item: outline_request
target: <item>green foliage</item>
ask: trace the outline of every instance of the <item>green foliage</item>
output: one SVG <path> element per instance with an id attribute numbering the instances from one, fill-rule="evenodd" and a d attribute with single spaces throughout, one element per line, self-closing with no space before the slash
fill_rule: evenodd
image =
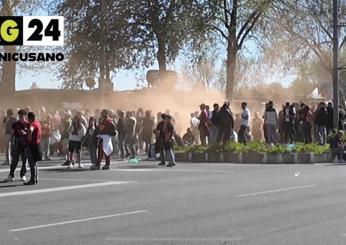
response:
<path id="1" fill-rule="evenodd" d="M 297 143 L 293 149 L 292 152 L 299 153 L 308 153 L 321 154 L 329 151 L 329 149 L 330 149 L 328 144 L 322 146 L 317 144 L 309 144 Z"/>
<path id="2" fill-rule="evenodd" d="M 195 146 L 183 147 L 175 146 L 174 150 L 178 152 L 197 153 L 204 153 L 209 152 L 218 153 L 222 152 L 227 153 L 242 153 L 244 154 L 253 152 L 256 153 L 279 154 L 288 153 L 292 152 L 293 153 L 305 153 L 322 154 L 329 151 L 329 144 L 323 145 L 323 146 L 316 144 L 308 144 L 298 143 L 294 145 L 290 148 L 285 145 L 281 145 L 269 146 L 265 144 L 258 142 L 251 142 L 246 145 L 238 143 L 230 142 L 224 146 L 221 144 L 214 144 L 207 146 Z"/>
<path id="3" fill-rule="evenodd" d="M 204 146 L 198 145 L 196 146 L 192 146 L 187 148 L 186 151 L 188 153 L 206 153 L 207 151 L 207 146 Z"/>

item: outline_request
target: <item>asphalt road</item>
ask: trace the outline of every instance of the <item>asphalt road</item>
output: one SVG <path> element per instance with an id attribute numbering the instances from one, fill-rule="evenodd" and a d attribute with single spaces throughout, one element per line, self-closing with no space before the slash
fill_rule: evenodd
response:
<path id="1" fill-rule="evenodd" d="M 113 162 L 111 171 L 86 171 L 68 170 L 59 166 L 55 163 L 41 163 L 40 184 L 36 186 L 23 186 L 20 181 L 0 184 L 0 245 L 23 244 L 27 245 L 100 244 L 146 244 L 150 245 L 163 244 L 261 244 L 265 245 L 298 244 L 311 245 L 346 244 L 346 165 L 335 165 L 327 164 L 311 165 L 179 164 L 173 168 L 158 167 L 154 162 L 142 162 L 137 165 Z M 3 166 L 0 170 L 0 178 L 6 178 L 7 168 Z"/>

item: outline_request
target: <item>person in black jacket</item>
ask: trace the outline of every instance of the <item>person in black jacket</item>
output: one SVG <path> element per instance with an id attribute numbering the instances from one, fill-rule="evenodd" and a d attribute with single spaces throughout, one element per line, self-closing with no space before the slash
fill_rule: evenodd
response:
<path id="1" fill-rule="evenodd" d="M 333 106 L 332 102 L 328 102 L 327 110 L 328 114 L 328 119 L 327 130 L 327 134 L 329 134 L 333 131 L 334 127 L 333 110 Z"/>
<path id="2" fill-rule="evenodd" d="M 318 107 L 315 118 L 315 125 L 317 128 L 317 135 L 319 144 L 322 145 L 326 144 L 327 136 L 328 115 L 328 110 L 327 112 L 326 104 L 323 102 L 321 102 Z"/>
<path id="3" fill-rule="evenodd" d="M 216 142 L 218 137 L 218 133 L 219 117 L 219 106 L 216 102 L 213 106 L 214 110 L 212 111 L 212 115 L 210 121 L 211 125 L 209 135 L 210 142 L 209 143 L 211 144 Z"/>
<path id="4" fill-rule="evenodd" d="M 330 145 L 331 153 L 331 161 L 332 163 L 335 159 L 336 161 L 335 157 L 337 157 L 337 160 L 339 162 L 343 162 L 345 146 L 345 143 L 342 138 L 343 138 L 343 134 L 344 135 L 342 131 L 338 131 L 334 138 L 332 140 Z"/>
<path id="5" fill-rule="evenodd" d="M 222 139 L 224 145 L 230 140 L 231 132 L 233 131 L 234 125 L 234 121 L 232 113 L 229 107 L 230 105 L 230 103 L 229 102 L 225 102 L 220 110 L 219 115 L 219 121 L 218 132 L 219 130 L 218 137 L 218 142 L 221 142 Z"/>

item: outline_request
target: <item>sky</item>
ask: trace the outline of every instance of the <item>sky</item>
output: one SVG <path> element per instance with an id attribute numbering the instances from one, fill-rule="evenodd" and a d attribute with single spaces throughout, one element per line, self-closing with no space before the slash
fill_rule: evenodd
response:
<path id="1" fill-rule="evenodd" d="M 50 88 L 55 89 L 61 87 L 62 81 L 58 78 L 58 74 L 52 72 L 47 69 L 37 71 L 25 70 L 16 73 L 16 90 L 23 90 L 30 89 L 33 83 L 37 83 L 39 88 Z M 149 68 L 136 71 L 132 70 L 123 70 L 117 71 L 116 75 L 111 78 L 114 85 L 115 90 L 123 91 L 126 90 L 131 90 L 135 89 L 140 78 L 144 79 L 147 70 L 152 69 L 158 69 L 157 61 L 153 66 Z M 286 76 L 283 74 L 280 73 L 276 74 L 271 74 L 265 79 L 266 83 L 277 82 L 281 82 L 286 88 L 291 83 L 294 78 L 292 75 Z M 254 56 L 258 55 L 258 50 L 255 45 L 253 41 L 246 41 L 246 48 L 244 51 L 246 56 Z M 174 70 L 178 72 L 184 61 L 184 56 L 180 54 L 174 64 L 168 64 L 168 69 Z M 37 15 L 49 15 L 49 13 L 42 11 L 38 11 Z M 218 50 L 221 54 L 220 56 L 220 60 L 226 58 L 224 57 L 225 52 Z"/>

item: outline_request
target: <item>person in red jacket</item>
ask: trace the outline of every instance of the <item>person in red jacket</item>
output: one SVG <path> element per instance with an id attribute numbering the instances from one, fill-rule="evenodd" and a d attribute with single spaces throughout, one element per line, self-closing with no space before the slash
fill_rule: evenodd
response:
<path id="1" fill-rule="evenodd" d="M 41 126 L 40 122 L 35 119 L 35 115 L 33 112 L 29 112 L 28 115 L 29 127 L 26 148 L 26 156 L 27 156 L 30 168 L 31 176 L 30 180 L 27 182 L 23 184 L 26 185 L 33 185 L 38 184 L 38 178 L 37 161 L 43 160 L 42 159 L 42 154 L 40 150 L 41 132 Z"/>
<path id="2" fill-rule="evenodd" d="M 111 119 L 107 110 L 103 110 L 101 113 L 101 116 L 97 130 L 97 137 L 98 157 L 96 165 L 93 165 L 89 168 L 92 170 L 99 170 L 103 157 L 104 156 L 105 156 L 106 162 L 105 166 L 101 169 L 105 170 L 109 170 L 110 168 L 110 157 L 113 151 L 112 138 L 116 134 L 115 131 L 116 129 L 114 124 Z"/>

